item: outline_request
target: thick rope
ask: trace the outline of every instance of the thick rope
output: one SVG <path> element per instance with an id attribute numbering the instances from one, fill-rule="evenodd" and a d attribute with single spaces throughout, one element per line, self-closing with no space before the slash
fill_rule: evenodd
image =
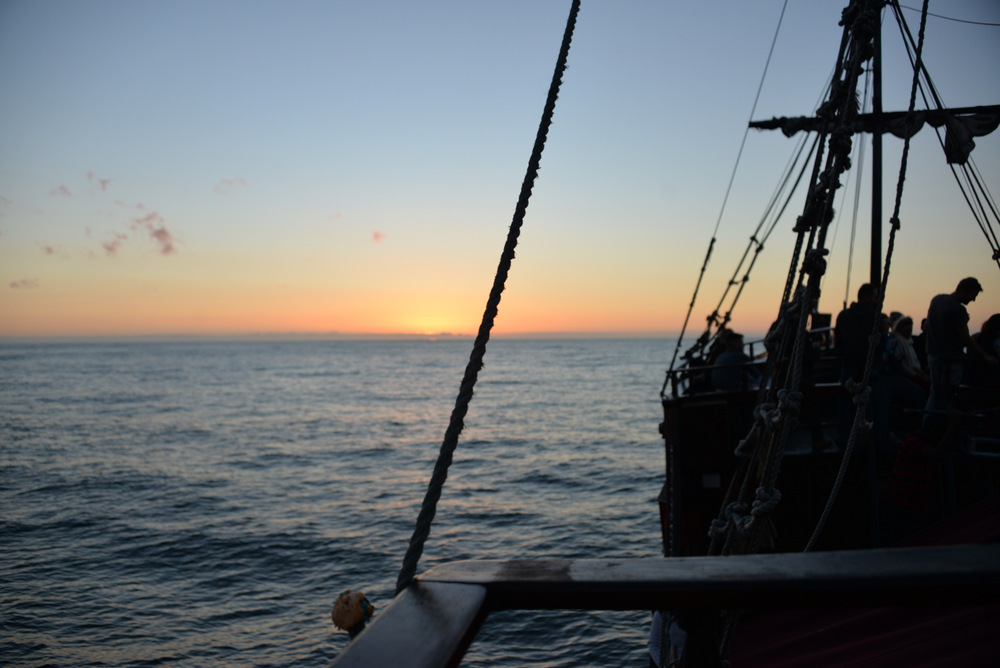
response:
<path id="1" fill-rule="evenodd" d="M 534 183 L 537 177 L 542 153 L 551 123 L 581 1 L 573 0 L 557 62 L 540 124 L 509 232 L 479 329 L 442 444 L 397 581 L 396 590 L 397 595 L 412 582 L 436 512 L 436 506 L 440 497 L 474 391 L 474 387 L 483 363 L 486 347 L 513 258 L 518 238 Z"/>

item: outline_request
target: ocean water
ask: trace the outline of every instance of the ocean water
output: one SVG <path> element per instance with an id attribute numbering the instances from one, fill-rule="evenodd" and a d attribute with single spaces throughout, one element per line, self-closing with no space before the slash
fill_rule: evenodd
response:
<path id="1" fill-rule="evenodd" d="M 333 629 L 329 616 L 334 597 L 346 588 L 363 589 L 378 610 L 388 604 L 471 348 L 469 340 L 434 341 L 323 341 L 1 345 L 0 362 L 0 666 L 327 666 L 347 644 L 348 636 Z M 657 340 L 493 340 L 418 572 L 442 561 L 471 558 L 651 557 L 661 554 L 656 499 L 664 476 L 658 394 L 671 343 Z M 649 613 L 503 612 L 490 616 L 463 663 L 469 666 L 645 666 Z"/>

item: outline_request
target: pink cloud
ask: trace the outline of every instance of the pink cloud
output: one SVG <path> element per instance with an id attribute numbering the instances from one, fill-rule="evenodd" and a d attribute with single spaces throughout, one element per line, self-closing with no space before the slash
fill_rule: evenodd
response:
<path id="1" fill-rule="evenodd" d="M 165 255 L 169 255 L 177 252 L 172 235 L 163 224 L 163 219 L 157 212 L 152 212 L 147 215 L 133 221 L 132 229 L 137 230 L 141 229 L 146 231 L 155 240 L 160 244 L 160 252 Z"/>
<path id="2" fill-rule="evenodd" d="M 127 235 L 117 232 L 112 240 L 104 242 L 101 244 L 108 256 L 115 257 L 123 241 L 128 239 Z"/>
<path id="3" fill-rule="evenodd" d="M 234 179 L 222 179 L 214 188 L 215 192 L 222 194 L 227 194 L 236 188 L 246 187 L 247 183 L 241 176 Z"/>
<path id="4" fill-rule="evenodd" d="M 12 289 L 37 289 L 40 285 L 36 279 L 23 279 L 21 280 L 13 281 L 8 285 Z"/>
<path id="5" fill-rule="evenodd" d="M 150 230 L 150 235 L 159 242 L 161 247 L 160 252 L 165 255 L 172 254 L 176 252 L 171 233 L 163 226 Z"/>
<path id="6" fill-rule="evenodd" d="M 134 219 L 133 229 L 136 229 L 140 227 L 144 227 L 148 229 L 155 224 L 163 222 L 163 218 L 156 212 L 152 212 L 141 218 Z"/>
<path id="7" fill-rule="evenodd" d="M 378 231 L 375 231 L 372 236 L 374 242 L 377 243 L 381 242 L 384 238 L 384 234 Z"/>
<path id="8" fill-rule="evenodd" d="M 72 197 L 72 195 L 68 188 L 64 185 L 60 185 L 59 187 L 49 192 L 50 196 L 55 197 L 63 196 L 64 197 Z"/>
<path id="9" fill-rule="evenodd" d="M 111 182 L 111 179 L 104 179 L 96 178 L 92 172 L 88 172 L 86 176 L 88 181 L 92 183 L 96 183 L 100 188 L 102 192 L 107 190 L 108 187 Z"/>
<path id="10" fill-rule="evenodd" d="M 55 249 L 52 246 L 46 245 L 42 248 L 44 254 L 48 255 L 52 255 L 55 253 Z"/>

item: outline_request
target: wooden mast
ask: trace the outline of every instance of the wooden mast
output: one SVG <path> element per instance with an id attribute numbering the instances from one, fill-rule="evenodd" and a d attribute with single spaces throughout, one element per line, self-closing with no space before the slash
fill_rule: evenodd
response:
<path id="1" fill-rule="evenodd" d="M 870 262 L 870 283 L 876 286 L 881 286 L 881 276 L 882 230 L 881 224 L 882 212 L 882 132 L 873 132 L 872 137 L 872 183 L 871 202 L 872 208 Z M 880 10 L 877 28 L 874 34 L 873 45 L 873 83 L 872 112 L 876 125 L 880 126 L 882 122 L 882 99 L 881 44 L 882 22 Z"/>

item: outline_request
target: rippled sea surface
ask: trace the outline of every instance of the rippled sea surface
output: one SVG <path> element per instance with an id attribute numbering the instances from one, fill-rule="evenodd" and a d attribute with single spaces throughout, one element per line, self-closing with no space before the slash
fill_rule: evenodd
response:
<path id="1" fill-rule="evenodd" d="M 347 635 L 333 629 L 328 615 L 334 598 L 345 588 L 363 589 L 378 609 L 389 601 L 471 349 L 469 340 L 439 341 L 328 341 L 1 345 L 0 363 L 0 666 L 326 666 L 347 645 Z M 656 556 L 661 554 L 656 499 L 664 474 L 658 396 L 670 344 L 656 340 L 496 340 L 492 342 L 418 573 L 441 561 L 467 558 Z M 649 613 L 505 612 L 490 617 L 462 664 L 470 666 L 645 666 Z"/>

